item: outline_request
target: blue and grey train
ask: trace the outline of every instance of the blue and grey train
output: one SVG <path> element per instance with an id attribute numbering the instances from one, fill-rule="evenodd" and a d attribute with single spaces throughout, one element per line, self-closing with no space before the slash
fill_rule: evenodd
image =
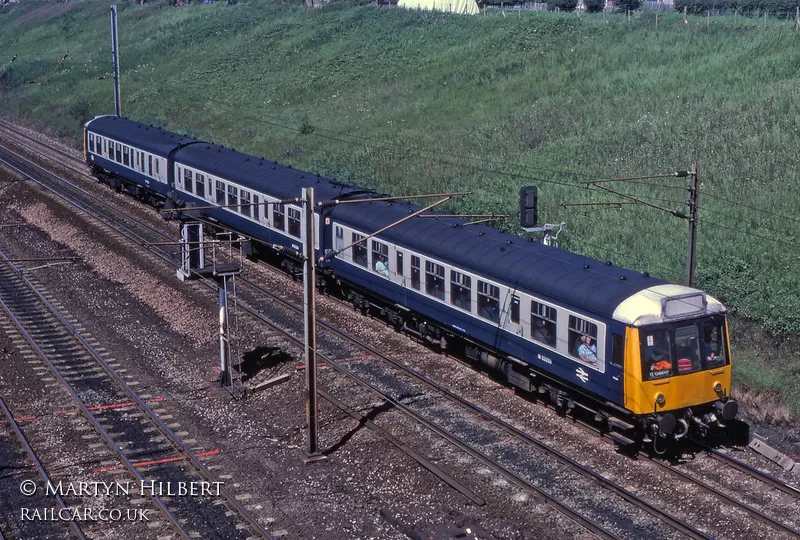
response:
<path id="1" fill-rule="evenodd" d="M 706 293 L 513 235 L 452 217 L 415 217 L 359 243 L 364 238 L 420 209 L 409 202 L 368 201 L 357 204 L 324 205 L 315 209 L 315 253 L 324 260 L 318 272 L 322 285 L 341 292 L 359 308 L 379 313 L 397 328 L 498 370 L 516 388 L 547 395 L 563 411 L 588 411 L 619 444 L 671 442 L 697 432 L 718 431 L 737 417 L 738 405 L 731 397 L 731 355 L 724 305 Z M 158 206 L 197 207 L 196 213 L 243 234 L 291 269 L 298 262 L 286 253 L 302 252 L 304 237 L 300 205 L 275 203 L 300 196 L 303 187 L 314 187 L 317 201 L 378 198 L 373 192 L 209 143 L 115 116 L 100 116 L 86 123 L 84 133 L 85 159 L 100 180 Z"/>

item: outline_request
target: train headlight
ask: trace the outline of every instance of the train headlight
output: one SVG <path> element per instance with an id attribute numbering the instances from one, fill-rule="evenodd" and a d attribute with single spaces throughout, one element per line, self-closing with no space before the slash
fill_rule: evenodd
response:
<path id="1" fill-rule="evenodd" d="M 666 400 L 666 399 L 663 393 L 658 393 L 656 396 L 656 403 L 661 407 L 665 406 Z"/>
<path id="2" fill-rule="evenodd" d="M 721 393 L 723 389 L 722 383 L 717 381 L 717 382 L 714 383 L 713 389 L 717 394 Z"/>

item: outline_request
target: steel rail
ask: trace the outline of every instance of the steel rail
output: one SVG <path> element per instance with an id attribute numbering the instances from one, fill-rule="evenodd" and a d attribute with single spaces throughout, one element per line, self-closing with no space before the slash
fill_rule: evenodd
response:
<path id="1" fill-rule="evenodd" d="M 790 484 L 786 483 L 774 476 L 770 474 L 709 446 L 702 442 L 695 439 L 691 439 L 692 442 L 700 447 L 715 460 L 722 462 L 740 471 L 750 475 L 756 479 L 794 497 L 800 497 L 800 489 Z"/>
<path id="2" fill-rule="evenodd" d="M 0 408 L 2 408 L 3 412 L 19 440 L 25 448 L 27 453 L 34 463 L 38 471 L 44 480 L 46 486 L 52 485 L 50 477 L 23 433 L 20 427 L 2 398 L 0 396 Z M 70 520 L 69 526 L 77 537 L 82 540 L 87 540 L 76 520 Z M 68 507 L 61 496 L 58 490 L 54 490 L 55 497 L 60 507 L 66 510 Z M 0 540 L 2 540 L 2 535 L 0 532 Z"/>
<path id="3" fill-rule="evenodd" d="M 47 364 L 49 368 L 71 395 L 85 416 L 92 424 L 95 429 L 114 449 L 130 473 L 141 482 L 144 482 L 144 477 L 137 471 L 135 466 L 102 426 L 97 418 L 91 412 L 72 386 L 63 376 L 61 372 L 51 360 L 47 353 L 41 348 L 34 337 L 28 331 L 25 326 L 14 313 L 6 301 L 0 296 L 0 305 L 17 327 L 20 332 L 27 340 L 37 353 Z M 160 496 L 153 495 L 158 507 L 176 530 L 187 540 L 191 539 L 189 533 L 180 525 L 175 517 L 167 508 Z M 27 282 L 13 263 L 7 263 L 17 275 Z M 38 290 L 32 287 L 28 290 L 34 293 L 43 300 Z M 0 257 L 7 261 L 6 255 L 0 250 Z M 75 334 L 75 330 L 69 325 L 69 330 Z"/>
<path id="4" fill-rule="evenodd" d="M 100 364 L 109 377 L 122 388 L 125 392 L 146 415 L 186 460 L 190 462 L 197 473 L 208 481 L 213 483 L 218 481 L 214 475 L 204 466 L 187 445 L 153 411 L 125 381 L 86 340 L 41 293 L 23 274 L 13 263 L 8 263 L 30 289 L 60 322 L 81 344 L 96 362 Z M 223 485 L 218 484 L 222 497 L 236 514 L 240 515 L 259 536 L 272 540 L 269 534 L 243 505 Z M 91 413 L 57 369 L 48 358 L 44 358 L 48 364 L 56 373 L 61 381 L 69 387 L 70 391 L 87 413 Z M 118 447 L 103 429 L 104 434 L 118 451 L 127 465 L 133 466 Z M 40 355 L 45 354 L 23 329 L 27 338 L 33 343 Z M 0 257 L 8 262 L 6 255 L 0 250 Z M 188 534 L 176 521 L 175 525 L 188 536 Z M 102 429 L 92 414 L 92 419 L 98 428 Z M 143 481 L 142 477 L 134 470 L 133 472 Z M 6 303 L 0 300 L 4 307 Z M 155 499 L 160 500 L 157 495 Z"/>
<path id="5" fill-rule="evenodd" d="M 526 442 L 543 445 L 541 450 L 546 453 L 548 446 L 511 426 L 498 418 L 494 417 L 489 413 L 449 392 L 426 377 L 389 358 L 370 346 L 336 329 L 324 321 L 318 320 L 321 325 L 327 329 L 332 331 L 379 357 L 392 363 L 442 392 L 448 393 L 450 397 L 473 409 L 475 413 L 479 414 L 502 427 L 505 423 L 505 428 L 518 431 L 517 435 L 530 438 L 532 440 Z M 641 508 L 661 520 L 665 521 L 678 530 L 683 532 L 693 538 L 709 538 L 706 535 L 687 524 L 655 508 L 626 490 L 587 468 L 584 468 L 583 475 L 590 478 L 599 484 L 604 486 L 624 499 Z M 353 378 L 359 383 L 368 387 L 392 403 L 392 398 L 384 394 L 379 390 L 371 386 L 369 382 L 362 380 L 357 376 L 331 360 L 326 360 L 336 368 L 341 368 L 343 373 Z M 294 336 L 288 331 L 274 324 L 259 313 L 245 306 L 244 309 L 273 328 L 294 340 L 295 342 L 300 343 L 300 340 Z M 293 309 L 297 310 L 301 309 L 292 304 L 288 301 L 273 294 L 245 279 L 242 280 L 259 290 L 266 293 Z M 574 461 L 575 465 L 570 464 L 571 459 L 564 455 L 553 449 L 558 455 L 552 455 L 563 463 L 567 464 L 571 466 L 583 467 L 583 466 Z M 416 415 L 411 411 L 406 411 L 406 407 L 398 402 L 394 402 L 396 406 L 411 415 Z M 168 236 L 163 234 L 144 223 L 147 228 L 156 232 L 160 235 L 168 238 Z M 74 186 L 94 199 L 99 199 L 95 196 L 87 193 L 81 187 Z M 503 466 L 491 463 L 491 458 L 485 457 L 490 461 L 489 465 L 495 468 Z M 174 263 L 163 255 L 159 255 L 163 259 L 167 260 L 174 265 Z M 60 179 L 57 175 L 45 170 L 50 175 Z M 216 286 L 205 283 L 208 286 L 212 288 Z M 84 212 L 89 213 L 87 209 L 81 208 Z M 149 250 L 152 252 L 158 254 L 157 250 Z M 74 185 L 65 180 L 61 180 L 69 184 Z M 545 493 L 543 497 L 550 499 Z M 515 482 L 520 480 L 525 481 L 521 479 L 516 480 L 510 479 Z M 425 421 L 421 417 L 418 421 Z M 513 476 L 514 473 L 507 472 Z M 111 225 L 115 230 L 120 231 Z M 579 472 L 581 472 L 577 469 L 572 469 Z M 105 205 L 109 204 L 101 201 Z M 134 221 L 138 221 L 134 217 Z M 19 157 L 25 158 L 16 154 Z M 116 212 L 121 212 L 115 209 Z"/>
<path id="6" fill-rule="evenodd" d="M 501 472 L 508 480 L 529 492 L 539 499 L 544 501 L 563 514 L 593 533 L 603 538 L 614 540 L 617 536 L 596 525 L 556 499 L 548 495 L 540 488 L 529 483 L 490 458 L 475 450 L 442 430 L 410 410 L 405 405 L 385 394 L 368 382 L 360 378 L 345 368 L 337 364 L 334 367 L 360 384 L 370 389 L 422 424 L 436 432 L 460 448 L 491 467 Z M 0 158 L 0 162 L 4 162 L 18 172 L 70 203 L 85 213 L 92 215 L 91 211 L 82 205 L 73 201 L 65 195 L 52 188 L 11 164 Z M 298 343 L 303 342 L 290 332 L 273 323 L 256 311 L 244 305 L 243 309 L 259 320 Z M 94 199 L 98 198 L 55 174 L 33 163 L 37 168 L 75 188 Z M 132 232 L 123 232 L 116 226 L 102 219 L 96 218 L 120 234 L 139 243 L 131 235 L 140 236 Z M 149 250 L 174 266 L 173 261 L 159 250 Z M 215 290 L 217 286 L 206 280 L 200 280 L 204 285 Z M 146 224 L 142 224 L 149 229 L 166 238 L 170 238 Z M 18 158 L 30 162 L 27 158 L 7 149 Z M 104 206 L 111 206 L 107 203 L 100 201 Z M 322 359 L 326 359 L 325 355 L 317 355 Z M 332 365 L 336 364 L 331 360 L 326 360 Z M 118 213 L 125 214 L 119 210 L 113 209 Z"/>

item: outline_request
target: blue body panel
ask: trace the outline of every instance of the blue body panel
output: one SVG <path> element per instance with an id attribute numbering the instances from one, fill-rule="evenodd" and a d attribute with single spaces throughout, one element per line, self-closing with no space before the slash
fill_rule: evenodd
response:
<path id="1" fill-rule="evenodd" d="M 451 307 L 407 286 L 403 286 L 384 278 L 368 269 L 334 259 L 329 265 L 340 278 L 355 283 L 365 289 L 399 304 L 453 329 L 455 333 L 467 336 L 473 340 L 487 344 L 530 365 L 539 371 L 563 380 L 583 392 L 593 394 L 621 406 L 624 401 L 622 391 L 622 369 L 607 362 L 604 373 L 583 369 L 590 374 L 586 383 L 581 383 L 575 373 L 584 366 L 574 359 L 541 346 L 501 329 L 495 324 L 475 317 Z M 606 358 L 611 358 L 610 341 L 607 346 Z M 614 322 L 600 319 L 610 326 Z"/>
<path id="2" fill-rule="evenodd" d="M 612 320 L 613 311 L 623 300 L 640 291 L 665 282 L 580 255 L 530 242 L 517 236 L 479 225 L 466 227 L 463 220 L 451 218 L 422 219 L 414 218 L 381 234 L 380 239 L 404 249 L 434 258 L 477 277 L 492 281 L 605 324 L 607 339 L 613 333 L 624 335 L 624 325 Z M 367 191 L 265 160 L 126 120 L 105 117 L 87 123 L 87 131 L 118 140 L 136 148 L 168 159 L 168 184 L 159 183 L 131 169 L 87 151 L 88 161 L 167 197 L 174 192 L 175 163 L 196 169 L 278 199 L 298 198 L 302 187 L 315 187 L 317 201 L 369 197 Z M 538 371 L 560 380 L 581 391 L 619 405 L 624 404 L 622 367 L 612 364 L 612 338 L 605 341 L 605 367 L 603 371 L 588 369 L 574 358 L 502 329 L 498 325 L 434 299 L 405 285 L 393 282 L 367 268 L 334 258 L 328 263 L 336 276 L 374 294 L 406 307 L 424 317 L 530 365 Z M 320 238 L 318 256 L 332 249 L 334 222 L 369 235 L 421 208 L 407 203 L 366 202 L 319 209 Z M 196 211 L 262 242 L 301 250 L 300 240 L 270 229 L 237 213 L 219 208 Z M 208 206 L 209 202 L 182 191 L 179 197 L 191 205 Z"/>
<path id="3" fill-rule="evenodd" d="M 173 189 L 169 183 L 165 183 L 159 182 L 141 173 L 116 162 L 105 158 L 98 154 L 93 153 L 87 150 L 87 155 L 89 162 L 143 187 L 158 193 L 166 198 Z"/>

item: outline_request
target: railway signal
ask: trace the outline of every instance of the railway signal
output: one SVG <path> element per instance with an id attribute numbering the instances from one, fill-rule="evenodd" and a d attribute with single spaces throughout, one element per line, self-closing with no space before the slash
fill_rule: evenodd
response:
<path id="1" fill-rule="evenodd" d="M 538 219 L 538 191 L 536 186 L 528 186 L 520 188 L 519 205 L 519 214 L 520 224 L 523 229 L 531 228 L 536 226 Z"/>

